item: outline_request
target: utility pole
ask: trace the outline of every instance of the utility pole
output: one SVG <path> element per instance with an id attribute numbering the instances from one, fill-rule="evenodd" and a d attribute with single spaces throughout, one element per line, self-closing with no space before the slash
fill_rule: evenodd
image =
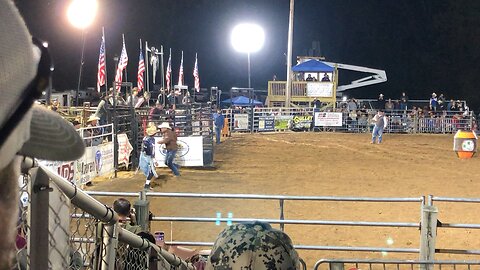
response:
<path id="1" fill-rule="evenodd" d="M 287 80 L 285 105 L 286 107 L 290 107 L 291 98 L 292 80 L 292 73 L 291 69 L 292 63 L 292 56 L 293 36 L 293 32 L 294 10 L 294 0 L 290 0 L 289 24 L 288 36 L 287 55 Z"/>

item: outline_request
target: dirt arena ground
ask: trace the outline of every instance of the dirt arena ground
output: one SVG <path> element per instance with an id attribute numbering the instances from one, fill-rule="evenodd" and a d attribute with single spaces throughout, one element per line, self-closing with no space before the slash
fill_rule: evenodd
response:
<path id="1" fill-rule="evenodd" d="M 207 170 L 182 168 L 182 178 L 173 178 L 167 169 L 157 169 L 161 176 L 154 191 L 167 192 L 222 193 L 368 197 L 417 197 L 430 195 L 452 197 L 478 198 L 480 193 L 480 159 L 459 160 L 453 151 L 453 135 L 386 135 L 382 145 L 370 145 L 370 134 L 314 133 L 276 133 L 272 134 L 234 134 L 215 149 L 215 170 Z M 401 248 L 418 248 L 420 235 L 418 228 L 396 228 L 298 225 L 286 225 L 286 231 L 296 245 L 394 247 Z M 285 219 L 405 222 L 420 222 L 420 203 L 315 202 L 305 201 L 285 201 Z M 151 211 L 158 216 L 213 217 L 220 211 L 224 218 L 230 211 L 235 218 L 279 218 L 279 201 L 254 200 L 188 199 L 151 199 Z M 152 224 L 152 231 L 165 230 L 167 240 L 213 242 L 225 224 L 195 223 L 176 222 L 172 223 L 157 223 Z M 480 230 L 439 228 L 436 248 L 461 249 L 480 249 Z M 300 254 L 311 268 L 319 258 L 353 258 L 418 259 L 418 254 L 413 254 L 299 250 Z M 444 223 L 480 223 L 477 204 L 435 203 L 439 210 L 439 220 Z M 119 174 L 120 178 L 95 182 L 89 190 L 137 192 L 143 187 L 144 175 L 125 172 Z M 478 259 L 478 256 L 453 255 L 437 255 L 436 259 Z M 111 206 L 114 198 L 98 198 Z"/>

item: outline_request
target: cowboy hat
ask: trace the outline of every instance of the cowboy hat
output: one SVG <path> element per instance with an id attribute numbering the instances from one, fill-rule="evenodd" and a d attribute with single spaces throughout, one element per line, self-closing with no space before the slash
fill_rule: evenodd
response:
<path id="1" fill-rule="evenodd" d="M 101 119 L 95 115 L 90 115 L 90 116 L 87 121 L 87 123 L 91 122 L 92 121 L 97 120 L 97 121 Z"/>
<path id="2" fill-rule="evenodd" d="M 162 123 L 157 127 L 161 129 L 162 128 L 172 129 L 168 123 L 166 122 L 164 122 Z"/>
<path id="3" fill-rule="evenodd" d="M 146 133 L 148 136 L 152 136 L 156 134 L 158 130 L 157 129 L 155 126 L 150 126 L 146 129 Z"/>

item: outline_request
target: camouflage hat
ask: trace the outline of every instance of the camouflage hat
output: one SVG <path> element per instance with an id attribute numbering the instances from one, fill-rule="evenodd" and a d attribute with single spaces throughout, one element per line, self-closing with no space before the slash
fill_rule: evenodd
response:
<path id="1" fill-rule="evenodd" d="M 284 232 L 274 229 L 267 223 L 256 222 L 252 223 L 235 224 L 226 228 L 220 233 L 213 247 L 207 262 L 205 270 L 225 270 L 256 269 L 274 270 L 278 269 L 289 270 L 301 269 L 298 255 L 294 248 L 291 240 Z"/>

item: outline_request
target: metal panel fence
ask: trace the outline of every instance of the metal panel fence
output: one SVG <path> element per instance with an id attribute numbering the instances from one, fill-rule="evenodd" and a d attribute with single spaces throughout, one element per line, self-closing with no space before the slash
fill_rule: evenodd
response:
<path id="1" fill-rule="evenodd" d="M 332 131 L 352 133 L 359 133 L 370 132 L 372 129 L 372 119 L 377 110 L 369 109 L 355 110 L 323 108 L 324 109 L 304 108 L 282 108 L 278 107 L 262 108 L 237 108 L 223 110 L 228 120 L 230 131 L 237 132 L 248 132 L 281 131 L 289 130 L 298 131 Z M 470 130 L 476 127 L 474 117 L 471 112 L 449 111 L 427 114 L 418 111 L 410 110 L 386 110 L 385 113 L 388 119 L 388 125 L 385 131 L 387 133 L 455 133 L 458 129 Z M 337 113 L 340 122 L 335 126 L 328 126 L 320 125 L 315 123 L 315 112 L 322 112 Z M 271 126 L 265 126 L 265 121 L 271 121 Z"/>
<path id="2" fill-rule="evenodd" d="M 466 269 L 470 270 L 473 269 L 478 269 L 480 265 L 480 261 L 413 261 L 391 260 L 366 260 L 344 259 L 322 259 L 317 262 L 314 267 L 314 270 L 328 269 L 331 270 L 356 269 L 360 270 L 373 270 L 380 269 L 384 270 L 389 269 L 405 270 L 422 269 L 459 269 L 457 270 Z"/>

